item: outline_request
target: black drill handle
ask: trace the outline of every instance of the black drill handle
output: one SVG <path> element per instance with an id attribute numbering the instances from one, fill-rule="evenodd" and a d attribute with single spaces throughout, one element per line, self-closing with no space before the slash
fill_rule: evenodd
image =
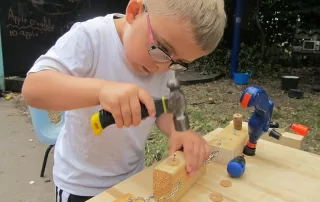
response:
<path id="1" fill-rule="evenodd" d="M 111 113 L 103 109 L 99 111 L 99 117 L 101 126 L 103 129 L 113 124 L 115 124 L 115 120 L 112 114 L 113 113 Z M 141 109 L 141 119 L 147 118 L 149 115 L 148 111 L 145 105 L 141 102 L 140 101 Z"/>
<path id="2" fill-rule="evenodd" d="M 269 127 L 272 128 L 279 128 L 279 123 L 275 122 L 270 122 Z"/>
<path id="3" fill-rule="evenodd" d="M 276 130 L 272 129 L 269 134 L 269 136 L 270 136 L 278 140 L 281 139 L 282 136 L 281 133 L 277 132 Z"/>

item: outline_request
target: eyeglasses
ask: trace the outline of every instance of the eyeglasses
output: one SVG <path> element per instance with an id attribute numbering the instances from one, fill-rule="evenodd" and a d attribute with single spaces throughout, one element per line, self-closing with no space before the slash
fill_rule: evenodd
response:
<path id="1" fill-rule="evenodd" d="M 169 55 L 169 54 L 160 47 L 156 46 L 155 40 L 154 39 L 152 30 L 149 16 L 147 8 L 145 4 L 143 4 L 145 13 L 147 18 L 148 27 L 148 31 L 150 46 L 151 46 L 149 50 L 148 51 L 149 55 L 155 60 L 162 63 L 171 61 L 171 63 L 169 67 L 169 69 L 174 70 L 186 70 L 187 68 L 187 63 L 179 62 L 174 61 Z"/>

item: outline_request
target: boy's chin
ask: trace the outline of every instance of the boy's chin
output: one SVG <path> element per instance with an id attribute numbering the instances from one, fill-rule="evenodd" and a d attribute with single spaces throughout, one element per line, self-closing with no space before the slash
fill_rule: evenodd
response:
<path id="1" fill-rule="evenodd" d="M 133 65 L 130 65 L 131 69 L 136 72 L 141 73 L 151 73 L 148 69 L 143 66 L 135 64 L 131 64 Z"/>

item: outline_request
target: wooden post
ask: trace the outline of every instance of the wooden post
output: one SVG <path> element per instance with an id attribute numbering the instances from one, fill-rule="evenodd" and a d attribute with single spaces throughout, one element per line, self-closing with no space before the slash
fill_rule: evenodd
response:
<path id="1" fill-rule="evenodd" d="M 206 164 L 203 165 L 193 176 L 189 176 L 186 170 L 186 162 L 184 158 L 184 154 L 181 150 L 174 153 L 176 154 L 171 156 L 159 164 L 153 171 L 153 194 L 158 200 L 162 197 L 169 196 L 174 191 L 173 197 L 168 200 L 168 201 L 173 202 L 177 202 L 206 171 Z M 162 201 L 167 201 L 166 198 Z M 175 192 L 174 190 L 178 190 Z"/>
<path id="2" fill-rule="evenodd" d="M 240 131 L 235 129 L 233 123 L 231 122 L 227 127 L 222 130 L 219 134 L 215 136 L 209 144 L 213 147 L 219 150 L 219 154 L 211 161 L 225 165 L 227 165 L 229 161 L 238 156 L 243 154 L 243 150 L 249 138 L 247 129 L 243 127 L 242 127 Z M 219 148 L 216 146 L 219 140 L 220 144 Z"/>
<path id="3" fill-rule="evenodd" d="M 3 55 L 2 47 L 2 43 L 1 26 L 0 24 L 0 89 L 3 91 L 5 91 L 5 86 L 4 71 Z"/>

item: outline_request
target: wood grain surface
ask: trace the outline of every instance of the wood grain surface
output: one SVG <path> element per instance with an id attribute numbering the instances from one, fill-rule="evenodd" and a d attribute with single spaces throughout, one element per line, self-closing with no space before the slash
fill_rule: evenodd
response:
<path id="1" fill-rule="evenodd" d="M 206 172 L 187 192 L 181 199 L 182 202 L 193 202 L 197 201 L 206 202 L 210 202 L 210 194 L 217 191 L 223 195 L 223 202 L 246 202 L 250 201 L 267 202 L 320 202 L 320 196 L 319 190 L 320 186 L 320 156 L 293 148 L 260 139 L 257 148 L 256 156 L 250 157 L 245 155 L 246 163 L 246 170 L 241 178 L 235 179 L 229 177 L 225 165 L 214 162 L 208 164 Z M 127 193 L 147 198 L 152 195 L 153 189 L 152 174 L 153 170 L 161 161 L 147 168 L 139 173 L 109 189 L 88 201 L 89 202 L 111 202 Z M 208 141 L 211 140 L 224 129 L 219 128 L 203 137 Z M 232 187 L 224 187 L 220 185 L 220 181 L 228 179 L 232 182 Z"/>

